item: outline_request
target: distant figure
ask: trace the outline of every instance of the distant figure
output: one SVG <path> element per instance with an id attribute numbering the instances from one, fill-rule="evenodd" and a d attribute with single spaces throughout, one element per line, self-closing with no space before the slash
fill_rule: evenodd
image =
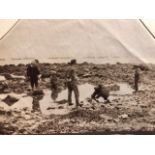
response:
<path id="1" fill-rule="evenodd" d="M 94 88 L 94 92 L 91 96 L 91 98 L 98 102 L 100 101 L 96 100 L 101 97 L 105 98 L 103 99 L 106 100 L 108 104 L 109 102 L 110 104 L 109 98 L 108 100 L 109 94 L 109 90 L 103 86 L 102 85 L 98 85 L 98 86 Z"/>
<path id="2" fill-rule="evenodd" d="M 56 99 L 57 99 L 59 91 L 58 85 L 58 81 L 59 82 L 56 74 L 53 74 L 50 79 L 51 89 L 52 91 L 51 96 L 54 102 Z"/>
<path id="3" fill-rule="evenodd" d="M 135 91 L 136 93 L 139 89 L 139 85 L 140 77 L 139 68 L 137 68 L 135 69 L 134 78 L 134 85 Z"/>
<path id="4" fill-rule="evenodd" d="M 38 89 L 38 80 L 39 78 L 38 77 L 40 73 L 38 65 L 39 65 L 39 61 L 38 60 L 34 60 L 31 64 L 28 65 L 27 70 L 27 77 L 29 78 L 32 90 L 33 92 L 34 89 L 34 85 L 36 89 L 37 87 Z"/>
<path id="5" fill-rule="evenodd" d="M 69 105 L 72 105 L 72 92 L 74 92 L 75 96 L 76 106 L 79 106 L 79 96 L 78 83 L 78 79 L 76 75 L 74 70 L 72 70 L 74 69 L 70 70 L 67 76 L 66 83 L 67 81 L 68 95 L 68 99 Z"/>
<path id="6" fill-rule="evenodd" d="M 76 65 L 77 64 L 77 60 L 75 59 L 73 59 L 67 64 L 72 65 Z"/>

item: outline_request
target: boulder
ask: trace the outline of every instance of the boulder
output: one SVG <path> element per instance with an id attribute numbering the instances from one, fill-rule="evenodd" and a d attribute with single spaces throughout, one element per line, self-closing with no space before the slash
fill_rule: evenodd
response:
<path id="1" fill-rule="evenodd" d="M 42 79 L 46 78 L 50 78 L 51 74 L 52 73 L 43 73 L 41 76 Z"/>
<path id="2" fill-rule="evenodd" d="M 4 94 L 11 93 L 11 89 L 4 89 L 3 92 Z"/>
<path id="3" fill-rule="evenodd" d="M 25 67 L 25 64 L 19 63 L 21 64 L 16 65 L 19 67 Z"/>
<path id="4" fill-rule="evenodd" d="M 40 96 L 44 95 L 44 94 L 43 90 L 37 90 L 33 91 L 32 95 L 35 96 L 39 96 L 42 95 Z"/>
<path id="5" fill-rule="evenodd" d="M 2 73 L 1 75 L 5 77 L 5 79 L 9 80 L 12 79 L 13 79 L 11 75 L 12 74 L 6 73 Z"/>
<path id="6" fill-rule="evenodd" d="M 127 114 L 124 114 L 120 115 L 120 118 L 125 119 L 129 118 L 128 117 L 128 115 Z"/>
<path id="7" fill-rule="evenodd" d="M 140 104 L 138 105 L 142 108 L 148 108 L 150 106 L 146 104 Z"/>
<path id="8" fill-rule="evenodd" d="M 148 66 L 146 65 L 141 64 L 139 65 L 135 65 L 134 64 L 133 69 L 138 68 L 142 70 L 143 71 L 149 71 L 150 70 Z"/>
<path id="9" fill-rule="evenodd" d="M 47 110 L 51 110 L 56 108 L 55 107 L 48 107 Z"/>
<path id="10" fill-rule="evenodd" d="M 21 87 L 17 87 L 19 88 L 15 88 L 14 91 L 15 93 L 20 94 L 24 93 L 24 89 Z"/>
<path id="11" fill-rule="evenodd" d="M 5 93 L 6 90 L 8 90 L 8 84 L 5 82 L 0 82 L 0 93 Z"/>
<path id="12" fill-rule="evenodd" d="M 11 106 L 16 102 L 19 100 L 19 99 L 13 96 L 9 95 L 4 99 L 1 101 L 5 102 L 7 105 Z"/>
<path id="13" fill-rule="evenodd" d="M 60 104 L 64 104 L 68 102 L 66 99 L 62 99 L 64 100 L 56 101 L 56 103 Z"/>
<path id="14" fill-rule="evenodd" d="M 92 75 L 88 73 L 88 74 L 83 75 L 82 77 L 84 78 L 88 78 L 92 76 Z"/>
<path id="15" fill-rule="evenodd" d="M 64 109 L 64 107 L 63 106 L 59 106 L 58 109 Z"/>
<path id="16" fill-rule="evenodd" d="M 5 115 L 6 113 L 6 111 L 4 109 L 0 108 L 0 115 Z"/>

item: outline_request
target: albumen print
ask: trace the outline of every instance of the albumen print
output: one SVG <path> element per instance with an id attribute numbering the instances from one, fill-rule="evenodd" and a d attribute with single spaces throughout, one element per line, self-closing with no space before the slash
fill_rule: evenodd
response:
<path id="1" fill-rule="evenodd" d="M 0 135 L 50 135 L 57 134 L 96 134 L 155 134 L 155 129 L 155 55 L 155 20 L 127 19 L 72 19 L 55 20 L 57 19 L 37 20 L 31 19 L 7 20 L 0 20 Z"/>

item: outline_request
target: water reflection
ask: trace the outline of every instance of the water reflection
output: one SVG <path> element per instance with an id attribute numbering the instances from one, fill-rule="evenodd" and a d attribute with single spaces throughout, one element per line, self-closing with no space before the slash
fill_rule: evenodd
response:
<path id="1" fill-rule="evenodd" d="M 62 115 L 60 114 L 65 114 L 71 111 L 74 106 L 74 105 L 70 107 L 67 103 L 67 89 L 58 94 L 58 97 L 56 101 L 53 101 L 51 97 L 51 90 L 47 89 L 44 90 L 44 96 L 43 94 L 35 95 L 31 95 L 27 96 L 26 94 L 20 94 L 18 95 L 13 93 L 9 93 L 9 95 L 11 95 L 18 98 L 19 100 L 12 105 L 10 106 L 3 102 L 3 100 L 8 94 L 0 94 L 0 107 L 2 107 L 7 110 L 18 109 L 18 110 L 22 110 L 25 108 L 26 108 L 33 112 L 40 112 L 43 114 L 48 115 L 53 114 L 57 114 Z M 89 104 L 90 107 L 90 102 L 87 102 L 87 99 L 90 98 L 94 90 L 94 86 L 90 84 L 86 83 L 87 84 L 79 85 L 80 96 L 80 100 L 84 106 L 88 104 Z M 123 95 L 130 95 L 133 93 L 133 89 L 131 88 L 129 84 L 125 83 L 119 83 L 117 84 L 121 87 L 120 88 L 118 91 L 114 91 L 110 93 L 110 99 L 111 101 Z M 100 98 L 99 100 L 100 102 L 104 102 L 104 99 Z M 73 96 L 73 103 L 75 103 L 75 100 Z"/>
<path id="2" fill-rule="evenodd" d="M 40 105 L 39 101 L 43 98 L 43 95 L 35 95 L 37 96 L 33 95 L 32 98 L 33 98 L 32 105 L 32 112 L 41 112 Z"/>

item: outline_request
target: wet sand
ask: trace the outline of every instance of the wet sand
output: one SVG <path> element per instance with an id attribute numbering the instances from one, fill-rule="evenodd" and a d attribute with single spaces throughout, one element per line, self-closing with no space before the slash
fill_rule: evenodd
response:
<path id="1" fill-rule="evenodd" d="M 155 77 L 155 68 L 152 64 L 151 67 L 140 65 L 142 70 L 140 71 L 141 75 L 140 91 L 135 94 L 133 89 L 134 65 L 132 64 L 123 64 L 119 63 L 115 64 L 100 64 L 100 65 L 89 63 L 76 64 L 74 67 L 80 80 L 79 82 L 80 100 L 82 107 L 75 108 L 75 105 L 71 106 L 68 106 L 67 99 L 67 91 L 64 85 L 64 77 L 69 65 L 64 63 L 58 64 L 53 64 L 45 63 L 40 65 L 42 76 L 39 89 L 43 90 L 44 95 L 33 96 L 29 90 L 29 84 L 24 77 L 26 68 L 25 64 L 13 65 L 8 65 L 0 66 L 0 81 L 4 81 L 8 83 L 8 90 L 0 93 L 0 134 L 141 134 L 139 133 L 151 134 L 155 134 L 155 123 L 154 119 L 155 115 L 155 83 L 154 85 Z M 111 103 L 106 104 L 102 98 L 100 99 L 100 103 L 94 102 L 96 101 L 90 102 L 90 97 L 93 92 L 94 86 L 101 83 L 111 90 L 110 95 Z M 60 93 L 55 103 L 51 98 L 50 82 L 49 78 L 56 71 L 58 74 Z M 6 104 L 3 100 L 9 95 L 18 99 L 18 101 L 10 105 Z M 72 103 L 75 103 L 74 99 Z"/>

